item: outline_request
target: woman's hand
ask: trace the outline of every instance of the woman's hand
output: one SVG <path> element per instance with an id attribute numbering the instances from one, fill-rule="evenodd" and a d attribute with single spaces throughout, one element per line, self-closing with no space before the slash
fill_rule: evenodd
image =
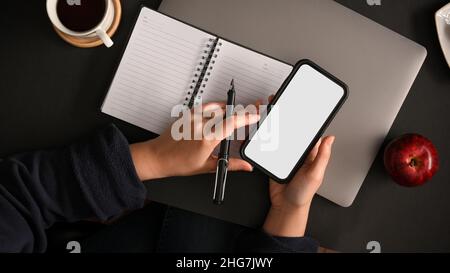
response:
<path id="1" fill-rule="evenodd" d="M 255 123 L 259 120 L 259 114 L 234 115 L 218 126 L 214 126 L 212 132 L 208 133 L 209 130 L 205 130 L 205 125 L 207 124 L 209 113 L 222 113 L 221 117 L 213 115 L 212 118 L 222 121 L 225 108 L 225 103 L 210 103 L 200 106 L 203 111 L 191 111 L 190 120 L 191 126 L 191 132 L 179 132 L 194 136 L 202 136 L 197 140 L 175 140 L 172 135 L 171 127 L 157 138 L 144 142 L 130 145 L 131 154 L 138 175 L 141 181 L 159 178 L 175 176 L 187 176 L 216 171 L 217 157 L 213 156 L 212 153 L 221 140 L 233 134 L 236 129 Z M 252 166 L 247 162 L 241 159 L 234 158 L 230 158 L 228 169 L 231 171 L 252 171 Z M 195 119 L 203 121 L 203 122 L 194 122 Z M 186 130 L 183 126 L 181 130 Z M 206 119 L 204 113 L 206 113 Z"/>
<path id="2" fill-rule="evenodd" d="M 315 146 L 302 166 L 289 184 L 279 184 L 271 180 L 270 183 L 270 197 L 272 205 L 266 218 L 263 228 L 267 233 L 274 236 L 291 237 L 303 237 L 305 232 L 310 205 L 314 195 L 320 186 L 322 182 L 331 153 L 332 145 L 334 141 L 334 136 L 329 136 L 320 140 Z"/>

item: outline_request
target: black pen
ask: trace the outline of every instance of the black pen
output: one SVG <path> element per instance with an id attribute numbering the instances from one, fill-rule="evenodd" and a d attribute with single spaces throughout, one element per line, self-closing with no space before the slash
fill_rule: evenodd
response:
<path id="1" fill-rule="evenodd" d="M 223 203 L 224 199 L 224 195 L 227 176 L 228 168 L 228 162 L 231 137 L 231 135 L 221 141 L 217 164 L 215 182 L 213 198 L 213 202 L 219 205 Z M 228 118 L 233 115 L 235 103 L 235 97 L 236 95 L 234 85 L 234 79 L 232 79 L 229 90 L 227 94 L 227 99 L 226 112 L 224 118 L 224 120 Z"/>

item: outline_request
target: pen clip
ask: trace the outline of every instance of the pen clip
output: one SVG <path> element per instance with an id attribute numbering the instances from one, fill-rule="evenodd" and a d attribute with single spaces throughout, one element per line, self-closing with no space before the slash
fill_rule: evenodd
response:
<path id="1" fill-rule="evenodd" d="M 218 199 L 219 203 L 223 202 L 227 176 L 228 170 L 228 160 L 224 158 L 220 158 L 217 163 L 216 170 L 215 183 L 213 195 L 213 200 L 216 201 L 217 201 Z M 224 161 L 226 165 L 224 171 L 225 175 L 223 180 L 223 184 L 221 188 L 222 189 L 218 189 L 219 169 L 219 165 L 221 161 Z M 219 190 L 220 192 L 218 193 L 217 191 Z"/>

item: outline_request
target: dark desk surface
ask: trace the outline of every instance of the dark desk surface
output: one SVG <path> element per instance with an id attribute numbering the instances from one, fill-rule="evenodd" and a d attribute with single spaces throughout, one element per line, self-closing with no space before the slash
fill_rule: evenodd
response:
<path id="1" fill-rule="evenodd" d="M 373 240 L 381 242 L 383 251 L 450 251 L 450 186 L 449 155 L 450 123 L 446 120 L 450 115 L 450 73 L 440 49 L 434 24 L 434 12 L 448 2 L 444 0 L 420 0 L 382 1 L 382 6 L 368 6 L 365 0 L 339 0 L 339 2 L 374 20 L 424 45 L 428 49 L 429 55 L 387 139 L 406 132 L 416 132 L 428 136 L 439 148 L 441 159 L 441 170 L 431 183 L 421 188 L 411 189 L 402 188 L 391 182 L 384 172 L 380 155 L 374 164 L 353 206 L 349 208 L 341 208 L 321 198 L 315 198 L 311 212 L 308 233 L 321 241 L 323 245 L 345 251 L 365 251 L 366 243 Z M 155 136 L 150 133 L 101 114 L 99 109 L 140 2 L 156 8 L 159 1 L 123 1 L 123 18 L 118 31 L 114 38 L 115 44 L 113 48 L 78 49 L 63 42 L 54 32 L 46 15 L 44 0 L 34 1 L 6 1 L 0 10 L 0 32 L 2 36 L 0 47 L 0 156 L 41 148 L 58 147 L 76 140 L 109 122 L 115 122 L 132 142 Z M 248 179 L 260 179 L 259 175 L 244 177 Z"/>

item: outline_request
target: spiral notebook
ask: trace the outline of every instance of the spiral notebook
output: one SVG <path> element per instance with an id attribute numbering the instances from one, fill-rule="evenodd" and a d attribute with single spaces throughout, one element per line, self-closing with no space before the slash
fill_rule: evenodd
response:
<path id="1" fill-rule="evenodd" d="M 102 112 L 158 134 L 168 128 L 173 121 L 171 114 L 173 107 L 179 105 L 190 108 L 201 102 L 226 101 L 226 95 L 231 79 L 234 79 L 236 92 L 236 104 L 248 105 L 254 103 L 258 99 L 265 99 L 270 95 L 275 93 L 292 70 L 292 66 L 241 46 L 206 32 L 151 9 L 143 7 L 140 12 L 121 60 L 102 106 Z"/>

